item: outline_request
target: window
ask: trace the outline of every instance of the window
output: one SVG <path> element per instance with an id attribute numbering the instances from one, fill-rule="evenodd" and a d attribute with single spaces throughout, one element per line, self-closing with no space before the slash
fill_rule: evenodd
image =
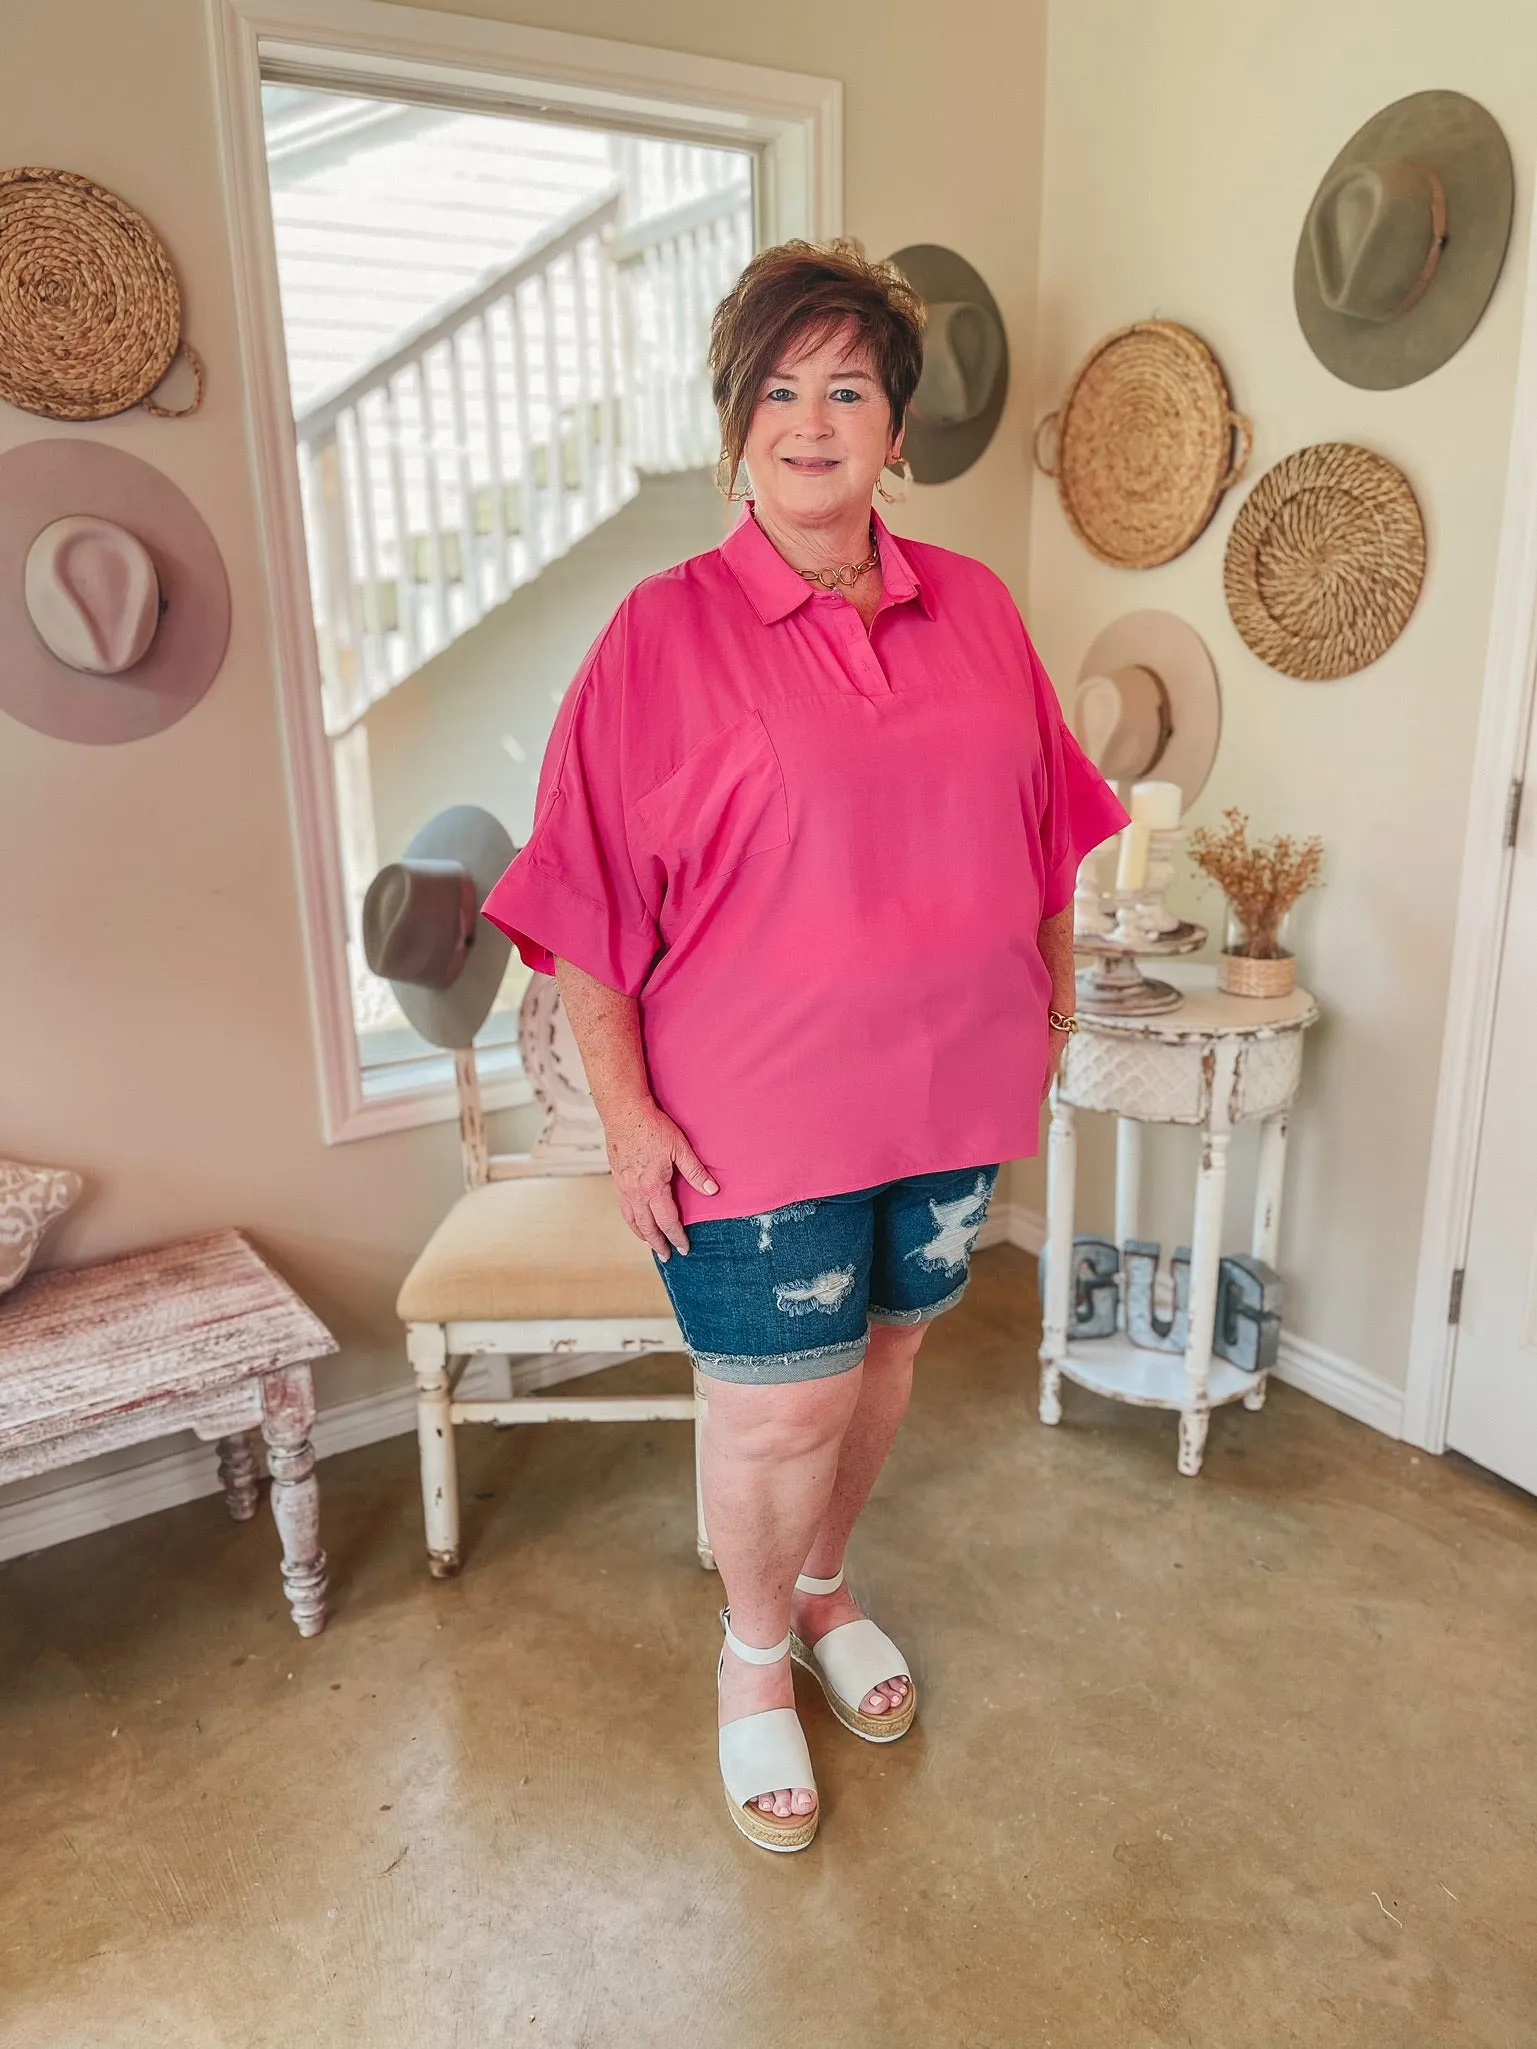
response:
<path id="1" fill-rule="evenodd" d="M 328 1139 L 352 1138 L 454 1113 L 449 1061 L 417 1037 L 360 956 L 359 909 L 370 878 L 440 808 L 469 801 L 498 814 L 516 843 L 527 836 L 542 753 L 561 694 L 608 615 L 638 578 L 718 541 L 727 515 L 712 483 L 719 438 L 703 367 L 710 315 L 756 242 L 838 229 L 838 87 L 821 80 L 501 24 L 422 15 L 367 0 L 307 0 L 302 16 L 263 0 L 215 0 L 243 349 L 264 520 Z M 479 1045 L 490 1105 L 521 1099 L 515 1012 L 527 975 L 515 959 Z"/>
<path id="2" fill-rule="evenodd" d="M 751 253 L 753 160 L 749 153 L 603 130 L 266 84 L 263 118 L 318 667 L 343 886 L 348 986 L 364 1101 L 419 1087 L 442 1057 L 416 1035 L 362 956 L 358 919 L 369 880 L 434 813 L 457 801 L 483 804 L 521 841 L 528 833 L 542 748 L 566 682 L 624 591 L 641 577 L 719 540 L 723 513 L 712 475 L 719 439 L 704 368 L 710 314 Z M 514 958 L 481 1042 L 490 1072 L 516 1063 L 516 1011 L 529 972 Z"/>

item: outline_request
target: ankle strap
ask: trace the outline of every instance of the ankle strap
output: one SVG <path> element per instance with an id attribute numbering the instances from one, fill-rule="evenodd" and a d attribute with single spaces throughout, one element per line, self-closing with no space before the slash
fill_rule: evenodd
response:
<path id="1" fill-rule="evenodd" d="M 843 1585 L 845 1576 L 845 1566 L 841 1565 L 836 1574 L 830 1578 L 819 1578 L 805 1574 L 798 1576 L 796 1583 L 797 1591 L 814 1595 L 829 1595 L 837 1591 Z"/>
<path id="2" fill-rule="evenodd" d="M 725 1610 L 722 1617 L 726 1644 L 736 1657 L 750 1664 L 764 1666 L 771 1665 L 781 1660 L 789 1651 L 792 1637 L 788 1631 L 780 1643 L 770 1648 L 753 1647 L 742 1642 L 732 1630 L 729 1619 L 729 1610 Z"/>

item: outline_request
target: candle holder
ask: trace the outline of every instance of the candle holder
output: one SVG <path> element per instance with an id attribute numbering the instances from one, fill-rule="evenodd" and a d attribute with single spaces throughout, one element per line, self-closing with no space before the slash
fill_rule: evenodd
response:
<path id="1" fill-rule="evenodd" d="M 1138 965 L 1139 957 L 1173 957 L 1198 951 L 1208 937 L 1205 927 L 1183 920 L 1169 909 L 1165 900 L 1173 875 L 1176 856 L 1185 836 L 1182 828 L 1150 832 L 1146 878 L 1139 890 L 1101 890 L 1083 876 L 1075 900 L 1074 943 L 1076 953 L 1090 956 L 1093 964 L 1078 971 L 1076 982 L 1078 1011 L 1095 1016 L 1151 1015 L 1176 1008 L 1184 1000 L 1173 984 L 1144 977 Z"/>

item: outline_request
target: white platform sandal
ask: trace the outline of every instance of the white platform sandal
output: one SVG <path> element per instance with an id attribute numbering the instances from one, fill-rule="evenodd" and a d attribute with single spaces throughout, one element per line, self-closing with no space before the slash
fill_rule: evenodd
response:
<path id="1" fill-rule="evenodd" d="M 795 1815 L 782 1819 L 749 1804 L 780 1788 L 816 1790 L 809 1753 L 795 1708 L 789 1707 L 763 1711 L 725 1723 L 719 1728 L 719 1762 L 732 1820 L 741 1833 L 758 1846 L 780 1853 L 805 1849 L 816 1835 L 820 1814 L 820 1801 L 809 1815 Z M 772 1666 L 792 1650 L 791 1635 L 767 1650 L 744 1644 L 731 1630 L 728 1608 L 721 1615 L 726 1644 L 736 1657 L 752 1665 Z M 724 1658 L 724 1647 L 717 1670 L 718 1685 Z"/>
<path id="2" fill-rule="evenodd" d="M 866 1617 L 832 1628 L 811 1646 L 792 1631 L 790 1641 L 791 1659 L 817 1679 L 833 1713 L 844 1726 L 868 1742 L 895 1742 L 911 1728 L 917 1705 L 916 1688 L 904 1658 L 890 1638 Z M 861 1711 L 860 1703 L 882 1683 L 902 1676 L 909 1680 L 905 1704 L 887 1714 L 872 1716 Z M 824 1579 L 802 1574 L 796 1580 L 797 1591 L 816 1595 L 834 1594 L 843 1584 L 846 1572 L 842 1566 L 835 1577 Z"/>

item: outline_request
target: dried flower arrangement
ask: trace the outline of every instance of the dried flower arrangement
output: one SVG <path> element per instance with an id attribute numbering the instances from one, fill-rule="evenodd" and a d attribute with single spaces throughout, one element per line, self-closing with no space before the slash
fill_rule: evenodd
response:
<path id="1" fill-rule="evenodd" d="M 1317 837 L 1299 841 L 1286 834 L 1251 844 L 1248 838 L 1248 816 L 1231 807 L 1223 812 L 1224 823 L 1220 831 L 1201 827 L 1192 830 L 1187 847 L 1192 860 L 1224 892 L 1242 932 L 1242 942 L 1229 950 L 1251 959 L 1274 960 L 1284 955 L 1278 939 L 1282 920 L 1299 898 L 1320 882 L 1324 844 Z"/>

